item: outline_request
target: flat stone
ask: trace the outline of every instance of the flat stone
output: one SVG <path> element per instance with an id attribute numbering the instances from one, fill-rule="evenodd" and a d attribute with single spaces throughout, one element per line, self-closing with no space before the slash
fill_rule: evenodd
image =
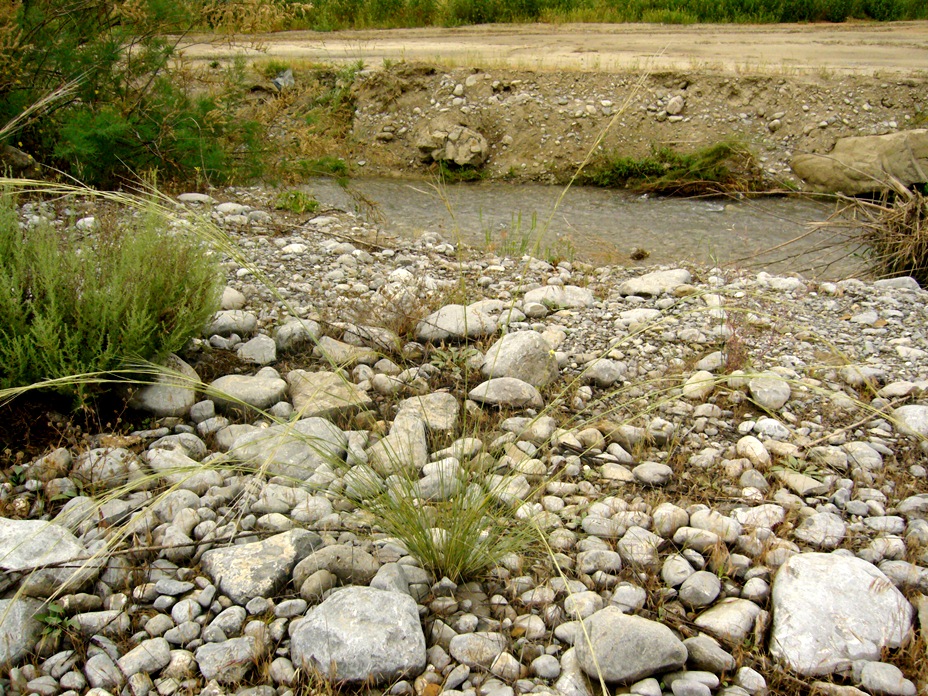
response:
<path id="1" fill-rule="evenodd" d="M 240 310 L 221 310 L 215 314 L 211 323 L 204 332 L 206 336 L 218 335 L 223 336 L 229 336 L 234 333 L 243 336 L 249 336 L 257 330 L 257 317 L 251 312 Z"/>
<path id="2" fill-rule="evenodd" d="M 495 332 L 497 327 L 495 320 L 483 312 L 452 303 L 431 314 L 419 323 L 416 330 L 418 340 L 423 341 L 462 340 L 468 338 L 477 338 L 489 335 Z"/>
<path id="3" fill-rule="evenodd" d="M 618 291 L 620 295 L 658 296 L 666 293 L 670 293 L 680 286 L 691 282 L 691 273 L 683 268 L 663 271 L 657 271 L 645 274 L 639 277 L 627 280 L 620 285 Z"/>
<path id="4" fill-rule="evenodd" d="M 449 650 L 452 657 L 460 663 L 472 668 L 489 669 L 498 656 L 506 649 L 507 642 L 503 634 L 492 632 L 478 632 L 474 633 L 462 633 L 451 638 Z"/>
<path id="5" fill-rule="evenodd" d="M 309 612 L 306 617 L 290 624 L 291 656 L 294 664 L 309 672 L 317 671 L 334 681 L 379 683 L 418 675 L 426 667 L 426 644 L 415 601 L 407 594 L 364 587 L 350 587 L 335 592 L 321 604 Z"/>
<path id="6" fill-rule="evenodd" d="M 64 526 L 40 520 L 12 520 L 0 517 L 0 568 L 7 573 L 20 573 L 24 575 L 20 589 L 23 594 L 36 597 L 48 597 L 55 593 L 75 592 L 98 576 L 101 563 L 100 559 L 91 560 L 86 547 Z"/>
<path id="7" fill-rule="evenodd" d="M 260 541 L 210 550 L 203 554 L 202 561 L 203 568 L 220 590 L 238 604 L 243 605 L 254 597 L 271 597 L 285 586 L 289 580 L 294 566 L 305 558 L 321 545 L 321 540 L 315 533 L 300 529 L 295 529 Z"/>
<path id="8" fill-rule="evenodd" d="M 340 416 L 352 415 L 360 411 L 372 408 L 373 402 L 368 394 L 337 373 L 325 371 L 319 372 L 309 372 L 298 369 L 287 373 L 286 378 L 294 408 L 301 418 L 318 417 L 331 419 Z"/>
<path id="9" fill-rule="evenodd" d="M 316 321 L 295 319 L 285 323 L 276 330 L 274 338 L 276 346 L 278 352 L 286 352 L 306 347 L 315 343 L 323 334 L 320 326 Z"/>
<path id="10" fill-rule="evenodd" d="M 359 364 L 372 365 L 380 358 L 378 352 L 370 348 L 362 346 L 357 346 L 337 340 L 327 336 L 322 336 L 317 341 L 313 351 L 313 356 L 326 361 L 333 367 L 351 368 Z"/>
<path id="11" fill-rule="evenodd" d="M 544 402 L 541 395 L 535 387 L 521 380 L 509 377 L 491 379 L 482 383 L 470 391 L 468 397 L 477 402 L 496 406 L 514 408 L 532 408 L 539 409 L 544 407 Z"/>
<path id="12" fill-rule="evenodd" d="M 34 617 L 43 612 L 44 604 L 39 600 L 27 598 L 0 599 L 0 666 L 11 666 L 17 664 L 32 651 L 42 632 L 44 626 Z"/>
<path id="13" fill-rule="evenodd" d="M 299 562 L 293 570 L 294 587 L 301 588 L 304 582 L 320 570 L 325 570 L 332 574 L 345 584 L 364 585 L 369 584 L 376 574 L 380 566 L 374 557 L 365 551 L 349 544 L 334 544 L 320 548 Z"/>
<path id="14" fill-rule="evenodd" d="M 245 410 L 249 407 L 264 410 L 283 400 L 286 396 L 287 384 L 273 368 L 265 367 L 252 376 L 246 375 L 226 375 L 215 380 L 209 385 L 208 394 L 218 408 L 233 411 Z"/>
<path id="15" fill-rule="evenodd" d="M 237 347 L 237 354 L 240 360 L 247 363 L 259 365 L 267 365 L 276 361 L 276 344 L 274 340 L 265 334 L 260 334 Z"/>
<path id="16" fill-rule="evenodd" d="M 260 469 L 270 475 L 289 477 L 297 481 L 305 481 L 323 464 L 332 465 L 344 461 L 348 443 L 346 434 L 328 420 L 315 417 L 298 420 L 293 423 L 279 425 L 246 433 L 235 440 L 228 455 L 244 465 Z"/>
<path id="17" fill-rule="evenodd" d="M 826 550 L 831 550 L 840 545 L 845 536 L 847 527 L 845 522 L 839 515 L 829 512 L 820 512 L 809 516 L 794 531 L 795 538 L 819 549 Z"/>
<path id="18" fill-rule="evenodd" d="M 774 579 L 772 591 L 773 626 L 770 649 L 772 654 L 794 671 L 807 676 L 827 675 L 847 669 L 854 659 L 879 660 L 884 648 L 897 648 L 905 641 L 912 624 L 914 610 L 910 603 L 877 567 L 861 559 L 841 554 L 806 553 L 792 556 L 779 569 Z"/>
<path id="19" fill-rule="evenodd" d="M 750 601 L 738 598 L 726 598 L 698 616 L 694 622 L 697 627 L 732 645 L 740 645 L 754 628 L 755 622 L 763 610 L 757 605 Z"/>
<path id="20" fill-rule="evenodd" d="M 242 681 L 247 673 L 255 664 L 261 656 L 261 652 L 258 641 L 251 635 L 229 639 L 218 643 L 208 643 L 196 649 L 195 656 L 199 669 L 204 678 L 208 680 L 215 680 L 222 684 L 235 685 Z"/>
<path id="21" fill-rule="evenodd" d="M 460 411 L 460 405 L 455 395 L 445 392 L 434 392 L 434 393 L 411 397 L 399 402 L 399 413 L 408 412 L 417 414 L 424 422 L 429 431 L 436 432 L 443 432 L 452 431 L 457 428 Z"/>
<path id="22" fill-rule="evenodd" d="M 575 646 L 576 656 L 583 671 L 594 680 L 601 676 L 608 683 L 627 684 L 661 672 L 680 668 L 686 663 L 687 651 L 682 642 L 665 625 L 638 616 L 625 614 L 618 607 L 608 606 L 585 620 L 587 637 L 579 637 Z"/>
<path id="23" fill-rule="evenodd" d="M 144 672 L 150 675 L 155 674 L 170 663 L 170 646 L 164 638 L 153 638 L 142 642 L 117 660 L 117 665 L 127 679 L 140 672 Z"/>
<path id="24" fill-rule="evenodd" d="M 391 427 L 390 433 L 367 450 L 368 460 L 372 468 L 378 473 L 385 476 L 393 473 L 417 471 L 421 470 L 428 461 L 428 441 L 425 422 L 416 411 L 408 410 L 397 414 Z"/>
<path id="25" fill-rule="evenodd" d="M 753 400 L 761 407 L 771 411 L 777 411 L 783 407 L 789 399 L 791 394 L 791 388 L 788 382 L 778 375 L 771 373 L 765 373 L 749 380 L 748 385 Z"/>
<path id="26" fill-rule="evenodd" d="M 897 431 L 905 435 L 923 438 L 928 436 L 928 405 L 914 404 L 910 404 L 896 408 L 893 412 L 894 423 Z"/>

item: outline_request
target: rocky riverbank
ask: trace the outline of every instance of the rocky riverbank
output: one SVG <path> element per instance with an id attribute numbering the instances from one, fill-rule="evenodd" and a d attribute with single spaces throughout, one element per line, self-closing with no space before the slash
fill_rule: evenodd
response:
<path id="1" fill-rule="evenodd" d="M 208 211 L 254 263 L 226 259 L 229 281 L 221 312 L 177 367 L 202 387 L 166 383 L 136 392 L 132 404 L 151 415 L 150 427 L 130 433 L 102 432 L 29 461 L 2 489 L 0 651 L 7 693 L 69 694 L 242 693 L 267 696 L 327 689 L 325 679 L 348 682 L 347 691 L 431 694 L 598 693 L 601 680 L 617 693 L 738 696 L 768 693 L 914 694 L 927 688 L 928 572 L 928 403 L 927 295 L 910 279 L 829 283 L 703 268 L 637 269 L 486 256 L 427 234 L 412 242 L 390 239 L 351 214 L 331 212 L 307 220 L 275 213 L 259 191 L 228 191 L 220 197 L 182 196 L 185 205 Z M 432 575 L 398 534 L 385 534 L 369 503 L 382 490 L 432 515 L 450 499 L 491 498 L 498 534 L 536 528 L 545 544 L 502 556 L 484 573 L 452 579 Z M 446 544 L 450 531 L 436 526 L 428 531 L 433 544 Z"/>

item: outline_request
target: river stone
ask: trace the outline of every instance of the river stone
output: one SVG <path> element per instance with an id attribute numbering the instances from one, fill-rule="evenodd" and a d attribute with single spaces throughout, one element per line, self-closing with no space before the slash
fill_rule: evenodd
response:
<path id="1" fill-rule="evenodd" d="M 879 660 L 883 649 L 901 647 L 911 629 L 914 611 L 910 603 L 877 567 L 861 559 L 843 554 L 804 553 L 792 556 L 779 569 L 774 579 L 772 593 L 773 625 L 770 650 L 772 654 L 794 671 L 807 676 L 827 675 L 848 669 L 854 659 Z"/>
<path id="2" fill-rule="evenodd" d="M 331 573 L 344 583 L 358 585 L 367 585 L 377 573 L 379 565 L 372 555 L 357 547 L 347 544 L 333 544 L 319 549 L 299 562 L 293 570 L 293 581 L 295 587 L 300 588 L 307 579 L 320 570 L 325 570 Z"/>
<path id="3" fill-rule="evenodd" d="M 830 512 L 820 512 L 809 516 L 793 532 L 795 538 L 819 549 L 828 550 L 835 549 L 844 539 L 846 532 L 846 525 L 841 516 Z"/>
<path id="4" fill-rule="evenodd" d="M 229 336 L 234 333 L 244 337 L 253 334 L 257 328 L 257 317 L 251 312 L 240 310 L 220 310 L 214 316 L 212 321 L 205 331 L 206 336 L 218 335 L 223 336 Z"/>
<path id="5" fill-rule="evenodd" d="M 534 331 L 518 331 L 505 335 L 490 347 L 485 356 L 481 371 L 487 378 L 506 377 L 517 378 L 536 387 L 543 387 L 555 380 L 558 375 L 558 365 L 550 345 L 540 334 Z"/>
<path id="6" fill-rule="evenodd" d="M 706 571 L 698 571 L 687 577 L 679 588 L 679 598 L 684 604 L 696 608 L 706 607 L 716 600 L 721 590 L 721 582 L 716 574 Z"/>
<path id="7" fill-rule="evenodd" d="M 869 192 L 891 190 L 890 180 L 896 179 L 905 186 L 928 181 L 928 129 L 916 129 L 883 135 L 863 136 L 839 138 L 829 154 L 799 154 L 789 163 L 793 171 L 815 191 L 851 195 Z"/>
<path id="8" fill-rule="evenodd" d="M 425 318 L 417 324 L 416 332 L 418 340 L 423 341 L 461 340 L 469 338 L 477 338 L 489 335 L 496 331 L 496 323 L 490 316 L 479 310 L 452 303 L 443 307 Z"/>
<path id="9" fill-rule="evenodd" d="M 584 620 L 589 640 L 580 632 L 575 645 L 576 655 L 584 672 L 593 679 L 603 678 L 606 682 L 622 684 L 630 683 L 661 672 L 680 668 L 686 663 L 687 651 L 682 642 L 665 625 L 638 616 L 624 614 L 618 607 L 608 606 Z"/>
<path id="10" fill-rule="evenodd" d="M 277 352 L 285 352 L 305 347 L 314 343 L 322 336 L 321 326 L 315 321 L 294 319 L 285 323 L 276 330 L 274 336 Z"/>
<path id="11" fill-rule="evenodd" d="M 417 471 L 422 469 L 428 461 L 428 441 L 425 422 L 415 411 L 409 410 L 397 414 L 391 427 L 390 433 L 367 450 L 369 464 L 378 473 L 384 476 L 402 471 Z"/>
<path id="12" fill-rule="evenodd" d="M 117 660 L 117 665 L 127 679 L 140 672 L 153 675 L 169 664 L 171 659 L 170 646 L 164 638 L 159 637 L 145 640 Z"/>
<path id="13" fill-rule="evenodd" d="M 709 396 L 715 387 L 715 376 L 710 372 L 705 370 L 701 370 L 696 372 L 687 379 L 682 388 L 682 393 L 683 397 L 689 400 L 702 402 Z"/>
<path id="14" fill-rule="evenodd" d="M 240 360 L 247 363 L 259 365 L 266 365 L 275 361 L 277 357 L 276 352 L 276 344 L 274 340 L 265 334 L 260 334 L 237 347 L 237 354 Z"/>
<path id="15" fill-rule="evenodd" d="M 254 375 L 225 375 L 213 381 L 206 392 L 219 408 L 229 411 L 239 411 L 248 406 L 263 410 L 285 399 L 287 385 L 274 368 L 264 367 Z"/>
<path id="16" fill-rule="evenodd" d="M 15 520 L 0 518 L 0 568 L 7 573 L 21 573 L 25 575 L 20 590 L 26 596 L 47 597 L 55 593 L 64 594 L 75 591 L 96 577 L 99 571 L 100 559 L 88 560 L 90 554 L 82 543 L 64 526 L 40 520 Z"/>
<path id="17" fill-rule="evenodd" d="M 405 412 L 418 415 L 424 421 L 427 428 L 433 432 L 445 432 L 452 431 L 457 427 L 460 410 L 460 404 L 455 396 L 446 392 L 436 392 L 429 394 L 407 398 L 399 404 L 399 413 Z"/>
<path id="18" fill-rule="evenodd" d="M 344 461 L 348 442 L 346 434 L 329 421 L 321 418 L 307 418 L 288 424 L 283 424 L 245 433 L 236 439 L 229 451 L 229 455 L 243 464 L 264 471 L 269 475 L 285 476 L 298 481 L 305 481 L 323 464 L 331 465 Z"/>
<path id="19" fill-rule="evenodd" d="M 820 481 L 814 478 L 791 469 L 779 469 L 774 472 L 774 476 L 797 495 L 802 497 L 822 495 L 828 492 L 828 486 Z"/>
<path id="20" fill-rule="evenodd" d="M 374 403 L 368 394 L 339 374 L 327 371 L 313 372 L 297 369 L 287 373 L 286 378 L 294 408 L 301 418 L 317 417 L 328 418 L 354 414 L 362 410 L 369 410 Z"/>
<path id="21" fill-rule="evenodd" d="M 691 281 L 691 273 L 683 268 L 663 271 L 657 271 L 645 274 L 639 277 L 627 280 L 620 285 L 618 291 L 621 296 L 635 295 L 644 296 L 656 296 L 667 293 L 671 293 L 674 289 Z"/>
<path id="22" fill-rule="evenodd" d="M 123 485 L 127 482 L 131 465 L 137 461 L 136 455 L 127 449 L 119 448 L 94 448 L 78 456 L 74 462 L 72 470 L 72 477 L 85 486 L 93 485 L 108 488 L 115 488 Z"/>
<path id="23" fill-rule="evenodd" d="M 730 597 L 723 600 L 698 616 L 694 622 L 697 627 L 714 636 L 732 645 L 740 645 L 754 628 L 757 619 L 763 611 L 759 606 L 748 600 Z"/>
<path id="24" fill-rule="evenodd" d="M 359 364 L 372 365 L 380 359 L 378 352 L 368 347 L 358 346 L 343 342 L 327 336 L 322 336 L 318 340 L 313 350 L 314 357 L 327 361 L 334 367 L 350 368 Z"/>
<path id="25" fill-rule="evenodd" d="M 562 286 L 556 285 L 547 285 L 527 292 L 524 297 L 523 302 L 528 303 L 539 303 L 555 309 L 579 309 L 592 306 L 594 299 L 591 290 L 571 285 Z"/>
<path id="26" fill-rule="evenodd" d="M 887 663 L 875 661 L 858 660 L 854 662 L 852 669 L 852 676 L 855 682 L 859 683 L 861 687 L 871 694 L 879 694 L 885 696 L 915 696 L 917 692 L 915 685 L 909 680 L 905 678 L 903 673 L 897 666 Z"/>
<path id="27" fill-rule="evenodd" d="M 165 367 L 172 372 L 157 375 L 153 384 L 144 386 L 133 392 L 129 402 L 130 407 L 149 413 L 157 418 L 168 417 L 185 417 L 196 400 L 196 389 L 200 382 L 199 376 L 192 367 L 172 353 L 167 359 Z"/>
<path id="28" fill-rule="evenodd" d="M 196 649 L 195 656 L 200 672 L 206 680 L 215 680 L 221 683 L 232 685 L 239 683 L 262 655 L 258 642 L 254 636 L 249 635 L 230 639 L 216 643 L 208 643 Z"/>
<path id="29" fill-rule="evenodd" d="M 760 407 L 772 411 L 777 411 L 783 407 L 790 398 L 791 390 L 789 383 L 780 376 L 773 373 L 764 373 L 749 380 L 748 385 L 752 398 Z"/>
<path id="30" fill-rule="evenodd" d="M 426 643 L 415 601 L 407 594 L 366 587 L 349 587 L 337 591 L 301 619 L 290 625 L 291 660 L 308 673 L 317 671 L 334 681 L 344 681 L 377 683 L 394 680 L 402 676 L 417 676 L 426 667 Z"/>
<path id="31" fill-rule="evenodd" d="M 33 649 L 42 632 L 43 625 L 34 617 L 43 611 L 44 605 L 41 601 L 29 598 L 0 599 L 0 666 L 15 665 Z"/>
<path id="32" fill-rule="evenodd" d="M 462 633 L 451 638 L 449 648 L 450 655 L 460 663 L 472 668 L 488 669 L 499 655 L 505 650 L 507 643 L 505 636 L 495 632 L 475 632 L 473 633 Z"/>
<path id="33" fill-rule="evenodd" d="M 895 409 L 893 413 L 896 430 L 902 434 L 921 438 L 928 437 L 928 405 L 914 404 L 908 404 Z"/>
<path id="34" fill-rule="evenodd" d="M 211 486 L 223 486 L 224 480 L 221 473 L 217 470 L 201 464 L 188 456 L 181 449 L 154 449 L 147 452 L 143 455 L 152 470 L 162 476 L 169 485 L 178 487 L 193 491 L 198 495 L 204 495 Z"/>
<path id="35" fill-rule="evenodd" d="M 687 666 L 699 670 L 703 670 L 718 674 L 725 672 L 731 672 L 736 668 L 737 663 L 733 656 L 719 646 L 716 640 L 705 634 L 700 634 L 683 641 L 688 653 Z"/>
<path id="36" fill-rule="evenodd" d="M 320 537 L 314 533 L 299 528 L 255 542 L 213 549 L 203 554 L 202 565 L 204 570 L 223 593 L 242 606 L 255 597 L 272 597 L 285 586 L 295 565 L 321 546 Z"/>
<path id="37" fill-rule="evenodd" d="M 490 405 L 513 408 L 534 408 L 539 409 L 544 407 L 544 402 L 540 393 L 535 387 L 521 380 L 509 376 L 487 380 L 470 391 L 468 396 L 471 400 Z"/>

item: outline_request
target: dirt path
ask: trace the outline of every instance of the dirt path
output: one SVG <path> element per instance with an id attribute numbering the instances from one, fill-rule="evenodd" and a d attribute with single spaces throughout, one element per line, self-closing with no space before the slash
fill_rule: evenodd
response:
<path id="1" fill-rule="evenodd" d="M 707 71 L 768 72 L 826 72 L 842 74 L 903 73 L 928 73 L 928 21 L 884 24 L 864 23 L 797 25 L 701 25 L 675 26 L 631 24 L 489 25 L 449 29 L 437 28 L 320 33 L 303 31 L 278 33 L 253 37 L 258 47 L 245 49 L 252 55 L 331 62 L 362 60 L 370 67 L 379 67 L 386 61 L 421 61 L 457 67 L 470 66 L 524 70 L 605 71 L 644 68 L 654 70 L 699 68 Z M 243 50 L 200 37 L 185 45 L 185 55 L 194 60 L 220 59 Z"/>

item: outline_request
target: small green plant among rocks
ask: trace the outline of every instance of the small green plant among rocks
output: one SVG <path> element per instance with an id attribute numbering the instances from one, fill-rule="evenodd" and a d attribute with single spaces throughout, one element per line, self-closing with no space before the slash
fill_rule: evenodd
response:
<path id="1" fill-rule="evenodd" d="M 319 203 L 313 196 L 302 191 L 294 190 L 282 192 L 277 196 L 275 203 L 276 210 L 285 210 L 295 214 L 312 213 L 319 209 Z"/>

